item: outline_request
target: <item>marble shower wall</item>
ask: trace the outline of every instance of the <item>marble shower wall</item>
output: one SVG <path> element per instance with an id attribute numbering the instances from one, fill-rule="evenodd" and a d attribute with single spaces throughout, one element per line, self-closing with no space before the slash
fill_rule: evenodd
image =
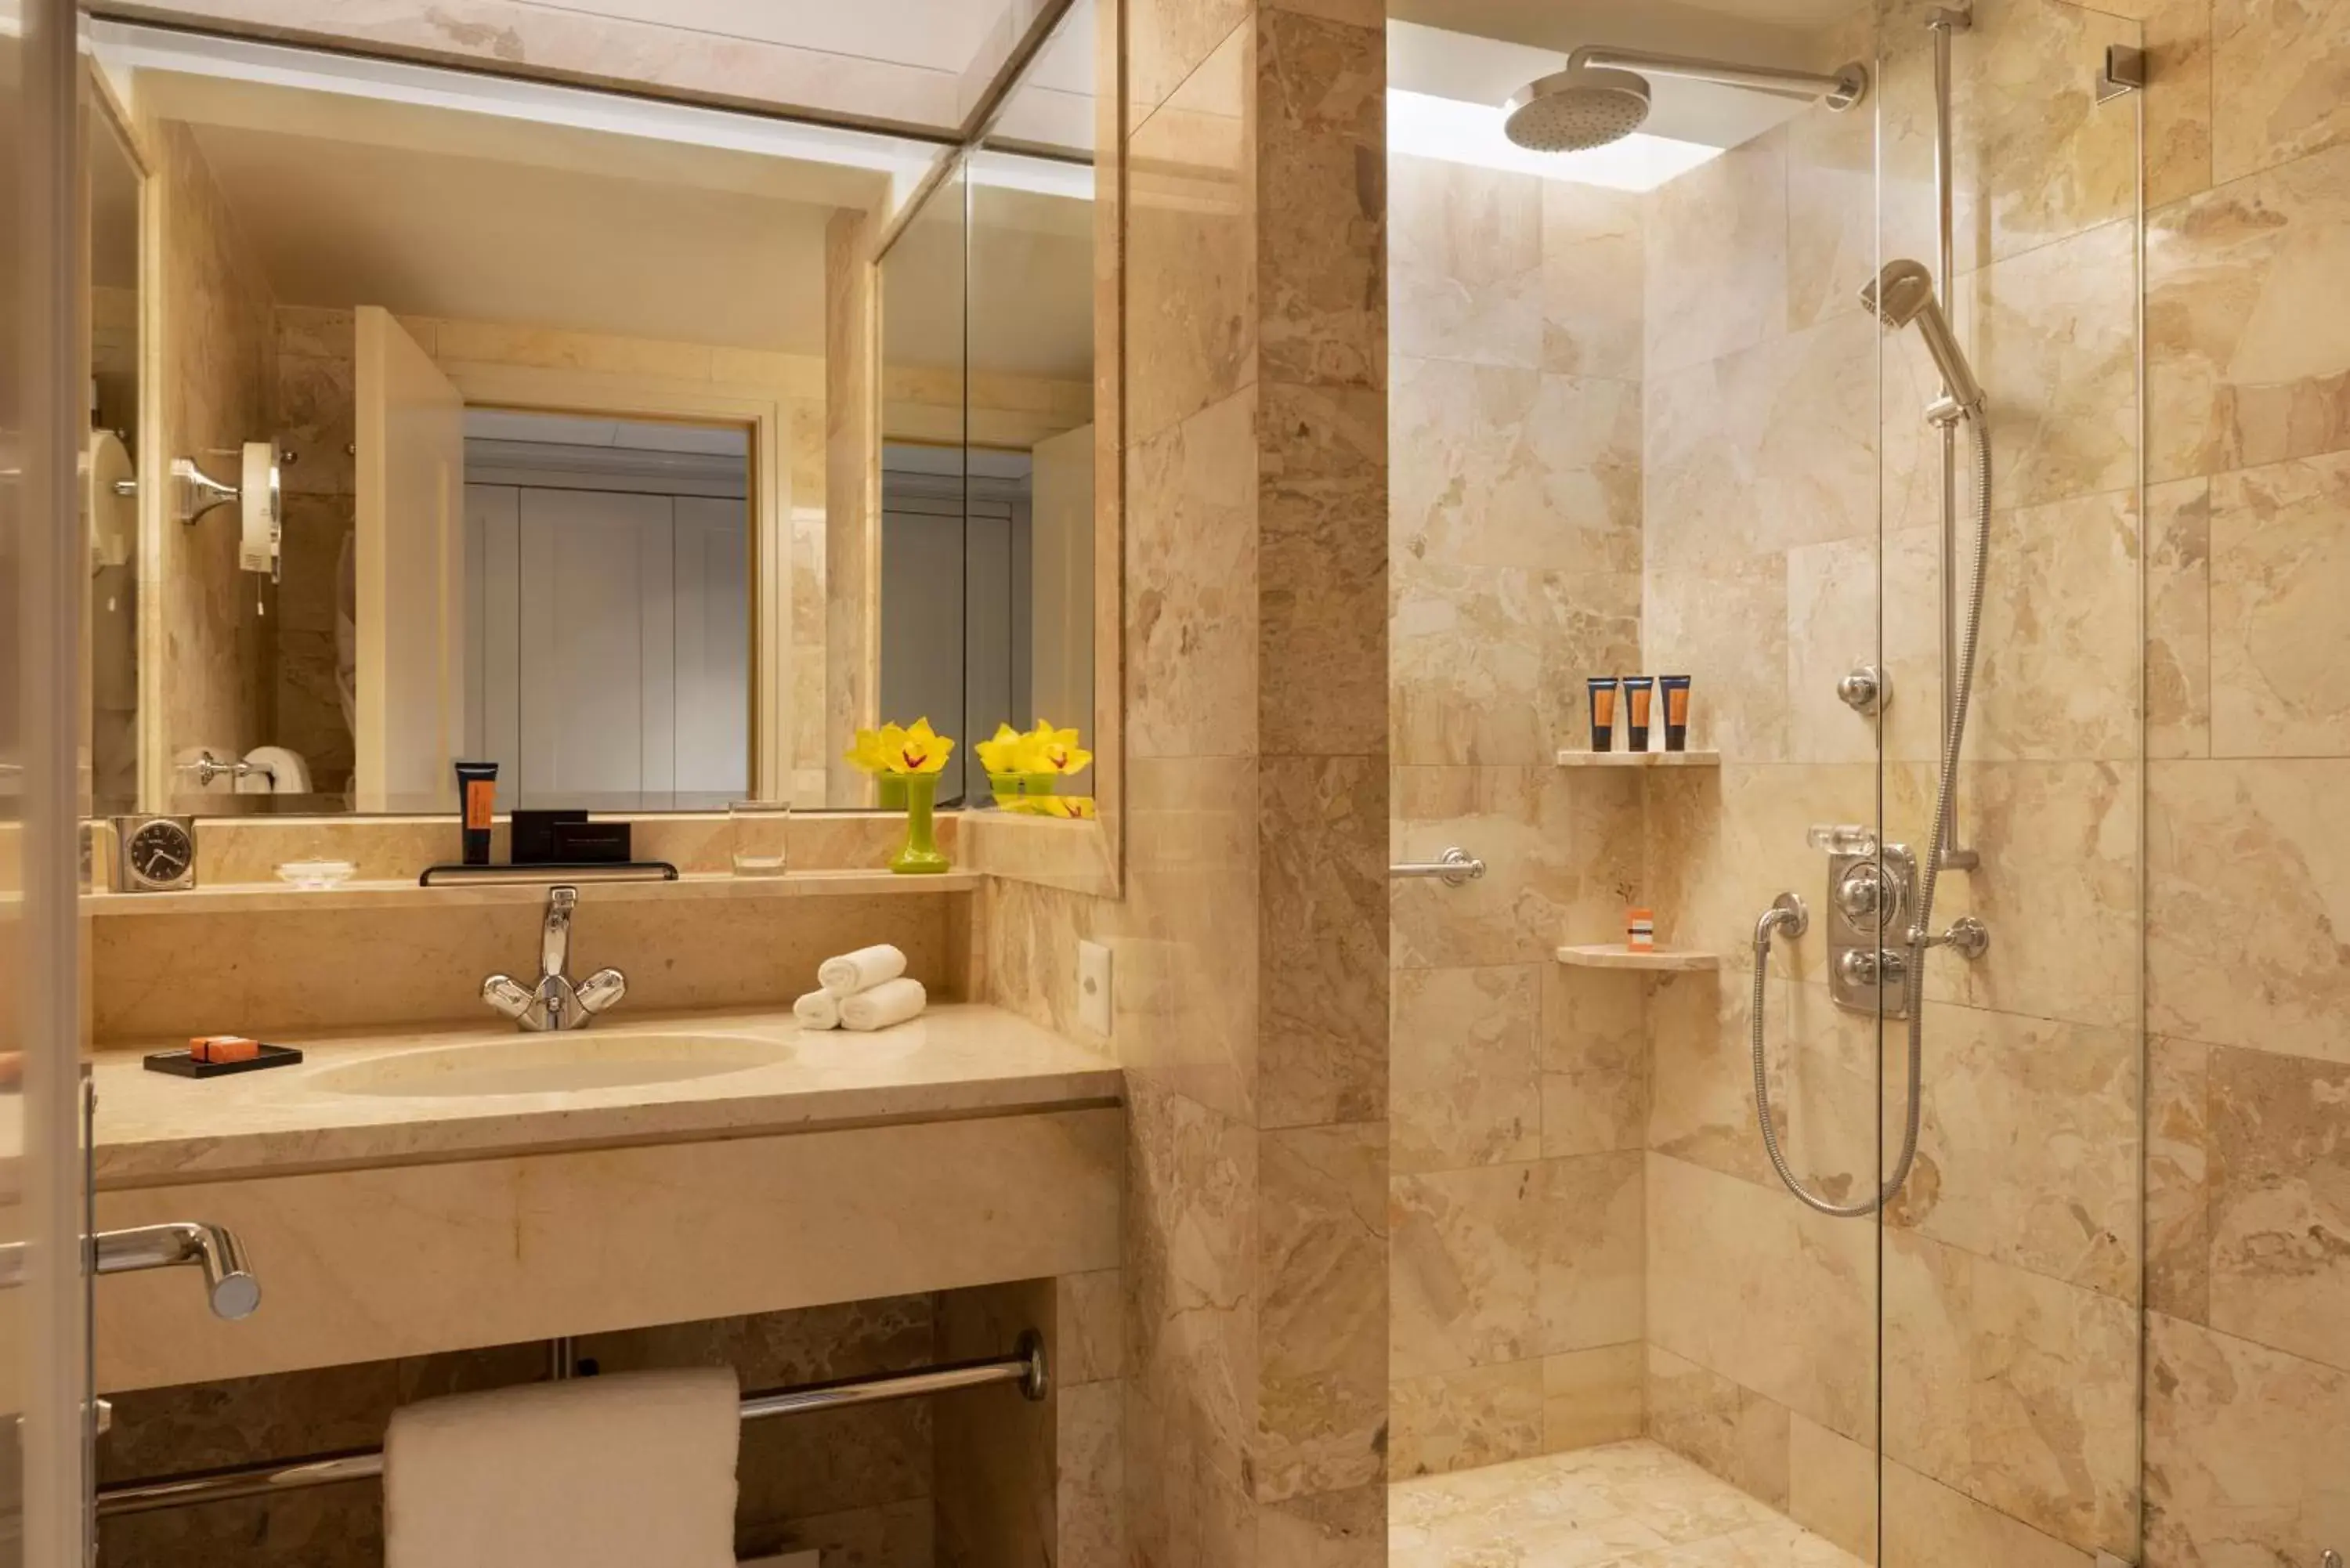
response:
<path id="1" fill-rule="evenodd" d="M 2155 74 L 2147 98 L 2148 547 L 2147 680 L 2149 711 L 2147 1004 L 2151 1055 L 2148 1160 L 2147 1568 L 2314 1563 L 2326 1546 L 2350 1552 L 2350 1038 L 2336 931 L 2350 903 L 2350 864 L 2336 804 L 2350 786 L 2350 653 L 2341 606 L 2350 577 L 2350 319 L 2340 305 L 2350 278 L 2350 3 L 2163 0 L 2145 6 Z"/>
<path id="2" fill-rule="evenodd" d="M 273 439 L 276 391 L 274 305 L 266 277 L 187 124 L 160 119 L 143 127 L 158 184 L 162 379 L 157 389 L 165 460 L 192 456 L 215 479 L 235 483 L 243 441 Z M 160 701 L 168 723 L 166 754 L 147 764 L 161 783 L 173 757 L 209 746 L 216 755 L 237 756 L 274 737 L 276 590 L 262 577 L 239 570 L 236 509 L 218 508 L 192 526 L 167 525 L 157 559 L 144 564 L 141 589 L 160 607 L 160 645 L 151 638 L 140 661 L 157 671 L 141 701 Z"/>
<path id="3" fill-rule="evenodd" d="M 1920 1156 L 1882 1238 L 1869 1222 L 1824 1219 L 1785 1194 L 1763 1155 L 1750 1077 L 1752 919 L 1781 888 L 1824 898 L 1824 859 L 1804 841 L 1812 823 L 1882 823 L 1887 840 L 1922 846 L 1929 833 L 1937 747 L 1939 445 L 1919 413 L 1938 388 L 1914 333 L 1885 341 L 1856 296 L 1882 256 L 1931 259 L 1931 60 L 1922 6 L 1894 0 L 1840 30 L 1838 57 L 1880 57 L 1881 187 L 1869 119 L 1816 109 L 1659 190 L 1648 217 L 1645 664 L 1696 676 L 1695 743 L 1723 750 L 1719 777 L 1686 771 L 1650 784 L 1647 868 L 1661 935 L 1725 954 L 1721 975 L 1671 979 L 1649 994 L 1648 1418 L 1652 1432 L 1856 1552 L 1874 1549 L 1870 1494 L 1882 1400 L 1886 1561 L 2087 1563 L 2098 1549 L 2135 1557 L 2138 1524 L 2139 800 L 2137 409 L 2135 264 L 2137 104 L 2095 105 L 2091 78 L 2106 44 L 2134 39 L 2135 25 L 2054 0 L 1979 0 L 1954 52 L 1958 273 L 1950 310 L 1991 398 L 1995 540 L 1960 802 L 1981 868 L 1943 878 L 1935 924 L 1971 910 L 1993 929 L 1991 956 L 1974 966 L 1938 953 L 1929 970 Z M 1900 1140 L 1907 1030 L 1833 1008 L 1820 929 L 1779 949 L 1764 992 L 1775 1123 L 1797 1173 L 1839 1200 L 1867 1190 L 1879 1142 Z M 1898 695 L 1880 732 L 1835 701 L 1835 678 L 1879 649 Z M 1882 1320 L 1883 1366 L 1865 1354 Z"/>
<path id="4" fill-rule="evenodd" d="M 1488 860 L 1489 876 L 1469 886 L 1399 882 L 1392 892 L 1390 1271 L 1391 1465 L 1399 1476 L 1449 1470 L 1638 1435 L 1643 1427 L 1643 1138 L 1647 1075 L 1640 989 L 1635 976 L 1563 971 L 1552 955 L 1561 940 L 1604 940 L 1638 886 L 1640 799 L 1632 778 L 1555 766 L 1558 748 L 1584 743 L 1584 678 L 1637 667 L 1640 588 L 1643 243 L 1639 197 L 1402 155 L 1391 160 L 1391 734 L 1395 857 L 1427 860 L 1456 843 Z"/>

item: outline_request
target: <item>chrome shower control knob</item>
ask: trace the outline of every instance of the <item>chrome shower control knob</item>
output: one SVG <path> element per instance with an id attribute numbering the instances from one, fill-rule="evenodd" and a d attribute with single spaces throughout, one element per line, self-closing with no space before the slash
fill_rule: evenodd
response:
<path id="1" fill-rule="evenodd" d="M 1874 716 L 1882 712 L 1893 700 L 1889 674 L 1879 665 L 1864 662 L 1838 680 L 1837 695 L 1846 705 L 1864 716 Z"/>
<path id="2" fill-rule="evenodd" d="M 1836 961 L 1840 975 L 1847 983 L 1856 986 L 1876 986 L 1900 982 L 1906 973 L 1907 962 L 1903 955 L 1896 950 L 1883 949 L 1873 952 L 1866 950 L 1851 950 L 1841 954 Z"/>

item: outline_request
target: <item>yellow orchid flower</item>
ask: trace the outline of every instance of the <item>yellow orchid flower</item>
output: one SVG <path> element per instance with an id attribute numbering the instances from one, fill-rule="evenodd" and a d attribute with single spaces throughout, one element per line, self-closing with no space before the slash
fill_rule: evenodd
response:
<path id="1" fill-rule="evenodd" d="M 1040 815 L 1068 820 L 1094 820 L 1097 814 L 1095 797 L 1051 795 L 1034 797 Z"/>
<path id="2" fill-rule="evenodd" d="M 887 770 L 881 731 L 860 727 L 855 733 L 853 747 L 843 754 L 844 760 L 867 774 L 879 774 Z"/>
<path id="3" fill-rule="evenodd" d="M 989 741 L 978 742 L 975 749 L 984 769 L 993 775 L 1025 771 L 1026 738 L 1007 723 L 1000 722 L 993 737 Z"/>
<path id="4" fill-rule="evenodd" d="M 1040 717 L 1036 729 L 1027 738 L 1031 746 L 1031 771 L 1072 774 L 1083 771 L 1093 761 L 1093 754 L 1080 746 L 1078 731 L 1075 729 L 1054 729 L 1049 721 Z"/>
<path id="5" fill-rule="evenodd" d="M 882 733 L 888 771 L 894 774 L 936 774 L 943 770 L 956 742 L 951 738 L 937 735 L 925 716 L 908 730 L 895 725 L 885 726 Z"/>

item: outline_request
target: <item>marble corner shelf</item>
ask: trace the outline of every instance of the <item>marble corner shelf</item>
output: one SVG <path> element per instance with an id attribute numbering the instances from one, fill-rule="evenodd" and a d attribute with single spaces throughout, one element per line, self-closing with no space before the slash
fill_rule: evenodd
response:
<path id="1" fill-rule="evenodd" d="M 213 885 L 183 891 L 140 894 L 93 893 L 82 898 L 83 912 L 99 917 L 126 918 L 209 913 L 371 909 L 425 909 L 490 906 L 540 907 L 546 901 L 546 885 L 534 883 L 421 886 L 411 878 L 396 881 L 349 881 L 332 888 L 304 890 L 276 883 Z M 983 878 L 979 872 L 959 868 L 937 875 L 899 876 L 885 870 L 811 870 L 774 877 L 737 877 L 726 873 L 689 873 L 673 881 L 618 881 L 583 885 L 582 900 L 588 904 L 681 900 L 758 900 L 803 898 L 965 894 L 978 889 Z"/>
<path id="2" fill-rule="evenodd" d="M 1648 951 L 1633 951 L 1623 943 L 1568 945 L 1558 948 L 1555 956 L 1559 962 L 1574 967 L 1662 972 L 1715 971 L 1721 961 L 1717 954 L 1683 950 L 1659 949 Z"/>
<path id="3" fill-rule="evenodd" d="M 1722 763 L 1719 750 L 1693 750 L 1679 752 L 1599 752 L 1587 750 L 1560 749 L 1555 755 L 1558 766 L 1573 768 L 1642 768 L 1718 767 Z"/>

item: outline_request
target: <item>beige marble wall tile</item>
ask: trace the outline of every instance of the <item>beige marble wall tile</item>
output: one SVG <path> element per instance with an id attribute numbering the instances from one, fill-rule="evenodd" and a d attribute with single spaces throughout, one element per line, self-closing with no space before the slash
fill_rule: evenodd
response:
<path id="1" fill-rule="evenodd" d="M 1534 369 L 1544 360 L 1544 182 L 1534 176 L 1397 154 L 1389 161 L 1390 308 L 1392 348 L 1397 356 Z"/>
<path id="2" fill-rule="evenodd" d="M 2004 1568 L 2094 1568 L 2093 1555 L 1904 1465 L 1888 1461 L 1883 1466 L 1883 1568 L 1932 1568 L 1953 1563 L 1999 1563 Z"/>
<path id="3" fill-rule="evenodd" d="M 2144 743 L 2137 677 L 2142 656 L 2140 621 L 2141 516 L 2136 496 L 2124 490 L 1995 514 L 1995 541 L 1987 581 L 1968 739 L 1970 754 L 1982 760 L 2134 760 Z M 1891 600 L 1892 605 L 1934 603 L 1919 598 Z M 1972 566 L 1961 556 L 1962 583 Z"/>
<path id="4" fill-rule="evenodd" d="M 1372 1484 L 1385 1480 L 1388 1390 L 1387 1241 L 1388 1174 L 1387 1128 L 1374 1123 L 1294 1129 L 1259 1134 L 1259 1391 L 1250 1474 L 1259 1501 L 1278 1501 Z"/>
<path id="5" fill-rule="evenodd" d="M 1264 992 L 1258 1009 L 1258 1126 L 1279 1127 L 1386 1120 L 1388 1102 L 1388 933 L 1387 920 L 1389 772 L 1381 757 L 1278 757 L 1260 763 L 1257 864 L 1258 975 Z"/>
<path id="6" fill-rule="evenodd" d="M 1648 1158 L 1648 1341 L 1653 1345 L 1716 1371 L 1734 1369 L 1740 1384 L 1848 1437 L 1869 1431 L 1877 1398 L 1874 1359 L 1853 1351 L 1875 1339 L 1877 1244 L 1874 1228 L 1814 1215 L 1783 1193 L 1652 1152 Z"/>
<path id="7" fill-rule="evenodd" d="M 1543 305 L 1543 369 L 1575 376 L 1638 381 L 1644 374 L 1646 229 L 1642 197 L 1592 186 L 1545 181 L 1540 184 Z"/>
<path id="8" fill-rule="evenodd" d="M 1954 322 L 1988 397 L 1986 421 L 1992 439 L 1995 493 L 2002 505 L 2030 505 L 2132 486 L 2137 478 L 2140 419 L 2137 396 L 2137 232 L 2134 223 L 2118 220 L 1987 265 L 1960 280 Z"/>
<path id="9" fill-rule="evenodd" d="M 2278 5 L 2266 0 L 2214 0 L 2213 17 L 2212 94 L 2214 175 L 2221 182 L 2350 140 L 2350 22 L 2337 4 Z"/>
<path id="10" fill-rule="evenodd" d="M 2350 580 L 2350 451 L 2218 475 L 2210 484 L 2210 751 L 2220 756 L 2310 756 L 2350 753 L 2350 700 L 2342 678 L 2350 671 L 2350 645 L 2340 611 Z"/>
<path id="11" fill-rule="evenodd" d="M 1055 1440 L 1054 1516 L 1058 1546 L 1052 1559 L 1057 1568 L 1119 1568 L 1128 1561 L 1124 1524 L 1123 1388 L 1114 1381 L 1065 1386 L 1058 1391 Z"/>
<path id="12" fill-rule="evenodd" d="M 1392 1182 L 1390 1202 L 1390 1365 L 1398 1380 L 1536 1358 L 1543 1351 L 1541 1273 L 1547 1185 L 1544 1164 L 1529 1163 L 1399 1176 Z M 1539 1394 L 1531 1420 L 1539 1428 Z"/>
<path id="13" fill-rule="evenodd" d="M 2350 1060 L 2338 1021 L 2350 1007 L 2350 981 L 2330 933 L 2341 927 L 2350 876 L 2336 820 L 2337 804 L 2350 785 L 2350 762 L 2280 760 L 2158 763 L 2148 769 L 2147 970 L 2148 1026 L 2158 1033 L 2340 1062 Z"/>
<path id="14" fill-rule="evenodd" d="M 2146 98 L 2145 143 L 2146 200 L 2151 209 L 2208 189 L 2213 182 L 2212 135 L 2212 0 L 2156 0 L 2143 12 L 2149 84 Z"/>
<path id="15" fill-rule="evenodd" d="M 1878 1459 L 1871 1442 L 1857 1442 L 1790 1412 L 1787 1512 L 1795 1520 L 1866 1562 L 1875 1559 L 1878 1521 Z"/>
<path id="16" fill-rule="evenodd" d="M 1379 1484 L 1281 1501 L 1260 1507 L 1257 1517 L 1258 1548 L 1262 1562 L 1305 1568 L 1386 1568 L 1388 1489 Z M 1313 4 L 1335 9 L 1359 5 L 1359 0 L 1308 0 Z"/>
<path id="17" fill-rule="evenodd" d="M 1648 976 L 1575 969 L 1553 963 L 1539 970 L 1540 1154 L 1554 1158 L 1645 1147 L 1650 1073 L 1645 1004 Z"/>
<path id="18" fill-rule="evenodd" d="M 1124 22 L 1130 130 L 1169 99 L 1253 15 L 1251 0 L 1140 0 Z"/>
<path id="19" fill-rule="evenodd" d="M 1328 386 L 1382 387 L 1388 372 L 1387 313 L 1369 306 L 1386 296 L 1385 173 L 1386 57 L 1384 20 L 1311 13 L 1301 7 L 1261 6 L 1256 20 L 1257 258 L 1261 372 L 1264 378 Z"/>
<path id="20" fill-rule="evenodd" d="M 1728 1376 L 1650 1345 L 1646 1353 L 1648 1435 L 1775 1508 L 1787 1509 L 1791 1479 L 1791 1423 L 1797 1418 L 1784 1406 L 1745 1388 Z"/>
<path id="21" fill-rule="evenodd" d="M 2350 1373 L 2350 1260 L 2340 1244 L 2350 1225 L 2350 1067 L 2257 1051 L 2219 1048 L 2209 1056 L 2209 1324 L 2215 1329 Z"/>
<path id="22" fill-rule="evenodd" d="M 2210 1156 L 2209 1088 L 2210 1047 L 2156 1035 L 2147 1045 L 2146 1303 L 2147 1310 L 2197 1324 L 2209 1323 L 2210 1249 Z"/>
<path id="23" fill-rule="evenodd" d="M 1392 411 L 1396 450 L 1392 541 L 1399 570 L 1469 566 L 1513 566 L 1591 573 L 1636 571 L 1641 564 L 1641 395 L 1638 384 L 1430 357 L 1405 357 L 1397 363 Z"/>
<path id="24" fill-rule="evenodd" d="M 1216 30 L 1214 47 L 1128 139 L 1128 362 L 1149 372 L 1128 377 L 1128 441 L 1145 440 L 1254 380 L 1257 357 L 1257 148 L 1252 121 L 1256 34 L 1253 24 Z M 1149 28 L 1135 29 L 1138 57 Z"/>
<path id="25" fill-rule="evenodd" d="M 1786 761 L 1791 755 L 1788 557 L 1774 555 L 1757 556 L 1718 572 L 1650 573 L 1645 585 L 1642 623 L 1645 667 L 1692 676 L 1689 744 L 1752 764 Z"/>
<path id="26" fill-rule="evenodd" d="M 1637 1338 L 1643 1324 L 1643 1155 L 1630 1150 L 1544 1161 L 1544 1190 L 1538 1291 L 1543 1352 L 1554 1354 L 1619 1345 Z"/>
<path id="27" fill-rule="evenodd" d="M 1645 1347 L 1634 1342 L 1544 1357 L 1543 1366 L 1544 1451 L 1564 1451 L 1638 1438 L 1645 1429 Z"/>
<path id="28" fill-rule="evenodd" d="M 2138 1313 L 2133 1305 L 1908 1234 L 1888 1233 L 1886 1280 L 1886 1430 L 1888 1455 L 2083 1552 L 2126 1552 L 2134 1546 L 2138 1503 Z"/>
<path id="29" fill-rule="evenodd" d="M 2207 480 L 2192 479 L 2151 486 L 2148 492 L 2145 582 L 2146 657 L 2144 680 L 2147 755 L 2166 758 L 2208 756 L 2211 753 L 2210 486 Z"/>
<path id="30" fill-rule="evenodd" d="M 1191 1510 L 1180 1494 L 1193 1488 L 1246 1496 L 1247 1460 L 1258 1431 L 1260 1171 L 1257 1135 L 1211 1109 L 1138 1079 L 1129 1086 L 1123 1274 L 1128 1282 L 1126 1367 L 1128 1388 L 1149 1413 L 1139 1424 L 1133 1405 L 1128 1409 L 1128 1507 L 1137 1507 L 1138 1485 L 1147 1501 L 1134 1517 L 1138 1534 Z"/>
<path id="31" fill-rule="evenodd" d="M 2304 1563 L 2350 1537 L 2350 1475 L 2340 1463 L 2342 1433 L 2350 1429 L 2350 1375 L 2156 1314 L 2148 1319 L 2147 1563 Z"/>
<path id="32" fill-rule="evenodd" d="M 1781 336 L 1787 327 L 1787 203 L 1786 134 L 1774 130 L 1658 188 L 1649 206 L 1647 244 L 1646 368 L 1649 376 L 1711 359 Z"/>
<path id="33" fill-rule="evenodd" d="M 1786 245 L 1787 326 L 1799 329 L 1830 316 L 1860 310 L 1859 289 L 1875 275 L 1878 263 L 1877 126 L 1873 109 L 1836 112 L 1814 105 L 1804 109 L 1787 126 L 1786 164 L 1788 225 Z M 1849 13 L 1833 43 L 1835 66 L 1848 59 L 1870 60 L 1876 54 L 1875 18 L 1864 5 Z"/>
<path id="34" fill-rule="evenodd" d="M 1786 553 L 1789 756 L 1804 763 L 1873 763 L 1878 754 L 1917 761 L 1939 756 L 1940 655 L 1937 616 L 1907 609 L 1939 604 L 1940 548 L 1939 529 L 1907 528 L 1880 536 L 1800 547 Z M 1889 676 L 1897 699 L 1875 722 L 1854 711 L 1835 694 L 1839 680 L 1865 662 L 1878 664 Z"/>
<path id="35" fill-rule="evenodd" d="M 1881 328 L 1857 311 L 1831 316 L 1798 332 L 1772 336 L 1684 368 L 1667 369 L 1652 358 L 1645 388 L 1645 557 L 1653 585 L 1659 568 L 1723 571 L 1742 556 L 1766 556 L 1800 545 L 1878 536 L 1880 484 L 1891 485 L 1919 460 L 1925 446 L 1907 418 L 1895 428 L 1901 443 L 1887 442 L 1881 428 L 1897 396 L 1880 407 L 1877 370 Z"/>
<path id="36" fill-rule="evenodd" d="M 1389 888 L 1394 961 L 1402 967 L 1551 963 L 1561 942 L 1609 940 L 1617 936 L 1639 880 L 1638 782 L 1634 777 L 1555 768 L 1470 768 L 1407 766 L 1396 769 L 1394 854 L 1397 860 L 1432 860 L 1454 844 L 1488 862 L 1486 877 L 1458 888 L 1431 880 L 1396 882 Z"/>
<path id="37" fill-rule="evenodd" d="M 1951 1246 L 2131 1302 L 2139 1291 L 2140 1107 L 2144 1086 L 2141 1046 L 2135 1030 L 2093 1028 L 1929 1002 L 1924 1016 L 1927 1054 L 1919 1154 L 1910 1179 L 1888 1212 L 1887 1223 L 1917 1230 Z M 1898 1082 L 1888 1085 L 1887 1139 L 1899 1138 Z M 1887 1049 L 1906 1036 L 1906 1025 L 1887 1028 Z"/>
<path id="38" fill-rule="evenodd" d="M 2127 97 L 2100 105 L 2095 99 L 2095 69 L 2109 44 L 2139 44 L 2142 29 L 2127 20 L 2078 5 L 2039 0 L 1978 0 L 1971 27 L 1953 54 L 1955 234 L 1961 272 L 2136 214 L 2138 171 L 2138 105 Z"/>
<path id="39" fill-rule="evenodd" d="M 1116 968 L 1114 1038 L 1120 1061 L 1134 1074 L 1160 1083 L 1233 1116 L 1254 1117 L 1261 1002 L 1256 909 L 1257 764 L 1243 758 L 1192 762 L 1137 760 L 1130 769 L 1128 903 L 1112 941 Z"/>
<path id="40" fill-rule="evenodd" d="M 1394 1168 L 1400 1173 L 1525 1162 L 1543 1154 L 1544 1094 L 1537 1040 L 1543 971 L 1527 965 L 1499 968 L 1405 969 L 1395 973 L 1390 1031 Z"/>
<path id="41" fill-rule="evenodd" d="M 1392 1388 L 1390 1473 L 1397 1478 L 1454 1472 L 1534 1456 L 1546 1448 L 1544 1364 L 1542 1360 L 1522 1360 L 1398 1379 Z"/>
<path id="42" fill-rule="evenodd" d="M 2324 306 L 2350 257 L 2350 145 L 2296 160 L 2160 209 L 2149 216 L 2146 239 L 2149 476 L 2158 482 L 2327 452 L 2350 445 L 2350 324 Z"/>
<path id="43" fill-rule="evenodd" d="M 1257 597 L 1259 560 L 1256 390 L 1245 387 L 1130 447 L 1126 551 L 1135 599 L 1128 611 L 1127 691 L 1128 746 L 1130 758 L 1253 755 L 1256 750 L 1261 641 Z"/>
<path id="44" fill-rule="evenodd" d="M 1389 600 L 1387 396 L 1382 389 L 1267 382 L 1259 389 L 1263 406 L 1259 423 L 1257 730 L 1268 750 L 1295 754 L 1366 756 L 1385 750 L 1389 731 L 1387 649 Z M 1221 625 L 1211 631 L 1219 640 L 1231 635 Z"/>
<path id="45" fill-rule="evenodd" d="M 1633 573 L 1590 574 L 1510 566 L 1410 566 L 1395 584 L 1390 651 L 1393 754 L 1401 763 L 1547 765 L 1559 750 L 1589 744 L 1587 678 L 1637 669 L 1640 656 L 1640 578 Z"/>

